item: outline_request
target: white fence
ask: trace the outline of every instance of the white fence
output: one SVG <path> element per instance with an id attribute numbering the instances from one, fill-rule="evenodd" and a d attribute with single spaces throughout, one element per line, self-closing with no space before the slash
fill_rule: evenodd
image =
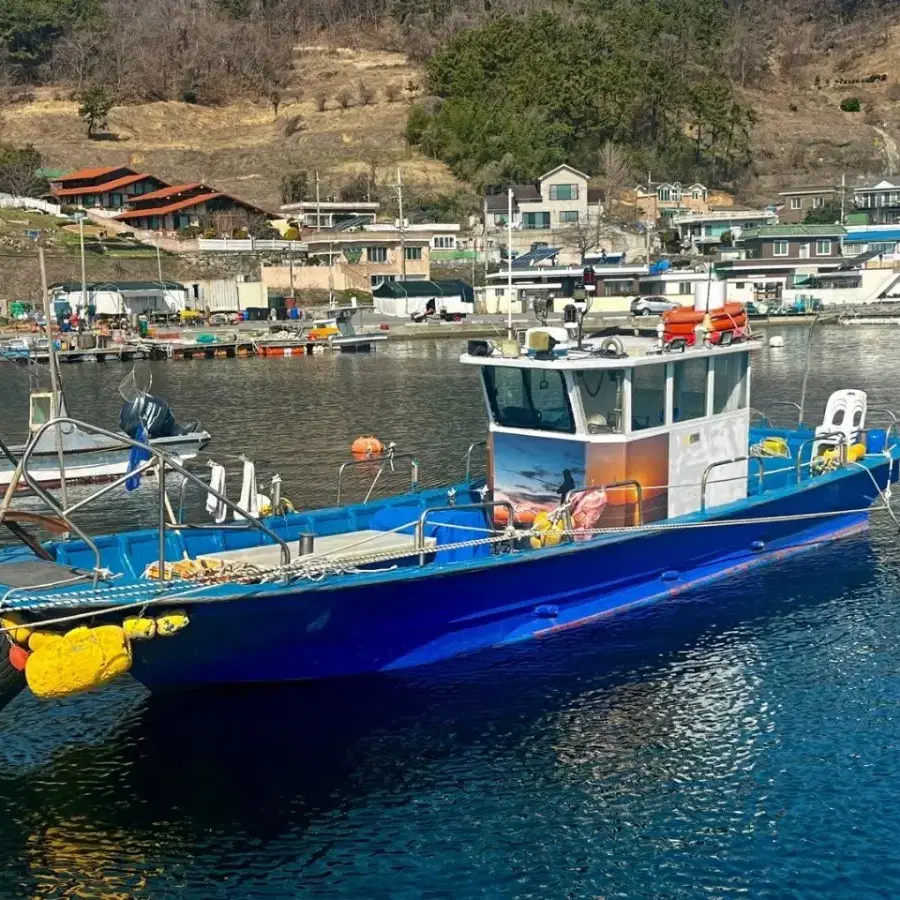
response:
<path id="1" fill-rule="evenodd" d="M 306 242 L 274 239 L 209 239 L 199 238 L 198 242 L 199 250 L 203 252 L 212 252 L 249 253 L 269 251 L 277 251 L 306 252 L 307 246 Z"/>
<path id="2" fill-rule="evenodd" d="M 0 193 L 0 209 L 21 209 L 41 211 L 51 215 L 57 216 L 61 216 L 61 205 L 35 198 L 27 197 L 19 197 L 4 193 Z"/>

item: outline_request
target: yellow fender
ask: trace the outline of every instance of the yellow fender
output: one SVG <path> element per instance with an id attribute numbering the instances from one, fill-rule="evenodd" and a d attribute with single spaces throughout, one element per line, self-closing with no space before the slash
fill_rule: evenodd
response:
<path id="1" fill-rule="evenodd" d="M 149 640 L 155 637 L 157 633 L 157 625 L 156 620 L 151 617 L 130 616 L 124 619 L 122 626 L 126 636 L 130 641 L 139 640 Z"/>
<path id="2" fill-rule="evenodd" d="M 180 631 L 188 625 L 190 620 L 187 614 L 181 610 L 175 610 L 170 613 L 164 614 L 156 618 L 156 634 L 161 637 L 170 636 Z"/>
<path id="3" fill-rule="evenodd" d="M 31 629 L 25 626 L 23 618 L 19 615 L 15 613 L 7 613 L 0 617 L 0 626 L 4 629 L 12 629 L 5 632 L 14 642 L 24 647 L 28 646 L 29 640 L 33 633 Z"/>
<path id="4" fill-rule="evenodd" d="M 555 546 L 559 544 L 562 538 L 565 526 L 561 516 L 552 517 L 549 513 L 542 511 L 535 516 L 532 530 L 539 533 L 530 536 L 530 544 L 532 548 L 537 549 L 548 546 Z"/>
<path id="5" fill-rule="evenodd" d="M 56 640 L 40 642 L 28 658 L 25 668 L 26 681 L 34 694 L 42 698 L 61 697 L 98 687 L 128 672 L 132 664 L 131 646 L 123 628 L 116 625 L 104 625 L 92 628 L 84 626 L 74 629 Z"/>

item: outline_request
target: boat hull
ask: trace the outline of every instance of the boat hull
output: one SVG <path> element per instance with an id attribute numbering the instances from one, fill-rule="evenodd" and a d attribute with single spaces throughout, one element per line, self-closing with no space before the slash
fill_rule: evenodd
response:
<path id="1" fill-rule="evenodd" d="M 130 448 L 124 444 L 106 448 L 64 451 L 65 481 L 73 484 L 101 483 L 114 480 L 128 472 Z M 194 458 L 211 439 L 208 433 L 198 432 L 150 442 L 153 446 L 158 447 L 183 462 Z M 41 485 L 48 488 L 60 485 L 60 469 L 57 454 L 52 452 L 33 453 L 29 465 L 29 474 Z M 0 461 L 0 491 L 5 490 L 12 478 L 15 467 L 6 459 Z M 27 490 L 28 486 L 23 479 L 19 486 L 19 490 Z M 13 453 L 18 458 L 24 448 L 14 448 Z"/>
<path id="2" fill-rule="evenodd" d="M 427 575 L 417 568 L 401 570 L 365 585 L 305 585 L 254 598 L 190 604 L 190 626 L 170 640 L 135 645 L 134 675 L 152 690 L 177 690 L 221 685 L 323 679 L 410 668 L 493 647 L 553 635 L 638 606 L 667 601 L 702 584 L 812 548 L 868 527 L 867 509 L 878 493 L 870 473 L 861 469 L 802 490 L 781 490 L 741 511 L 727 510 L 722 514 L 742 523 L 705 527 L 673 527 L 528 553 L 436 567 Z M 882 489 L 888 478 L 887 464 L 872 473 Z"/>

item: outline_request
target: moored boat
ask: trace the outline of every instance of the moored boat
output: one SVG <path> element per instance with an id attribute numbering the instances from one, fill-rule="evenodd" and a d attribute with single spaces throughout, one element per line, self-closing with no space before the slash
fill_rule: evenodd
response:
<path id="1" fill-rule="evenodd" d="M 410 491 L 384 500 L 311 511 L 289 512 L 224 527 L 167 519 L 163 501 L 159 527 L 94 537 L 78 532 L 71 510 L 56 509 L 75 537 L 43 544 L 44 559 L 27 546 L 0 553 L 0 581 L 6 632 L 21 649 L 28 683 L 42 697 L 93 686 L 129 670 L 151 689 L 176 690 L 228 684 L 318 679 L 403 669 L 582 626 L 634 606 L 666 600 L 699 584 L 840 538 L 866 527 L 873 502 L 888 503 L 883 490 L 897 477 L 900 446 L 894 424 L 873 428 L 865 394 L 849 389 L 831 397 L 820 426 L 784 429 L 751 417 L 749 395 L 752 343 L 742 333 L 715 344 L 698 331 L 695 345 L 674 347 L 662 339 L 607 335 L 575 344 L 555 338 L 553 329 L 532 329 L 525 344 L 472 342 L 461 362 L 479 368 L 489 417 L 487 481 L 463 479 L 441 488 Z M 96 669 L 79 669 L 91 640 L 98 646 Z M 362 463 L 380 470 L 401 460 L 395 455 Z M 159 449 L 145 448 L 160 466 L 165 461 Z"/>

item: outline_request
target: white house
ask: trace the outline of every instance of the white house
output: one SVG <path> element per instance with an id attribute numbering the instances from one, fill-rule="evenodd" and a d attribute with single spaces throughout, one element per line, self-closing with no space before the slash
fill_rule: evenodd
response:
<path id="1" fill-rule="evenodd" d="M 571 166 L 564 164 L 544 173 L 535 184 L 513 185 L 512 222 L 513 228 L 512 251 L 516 254 L 526 251 L 536 242 L 550 242 L 557 246 L 566 242 L 559 239 L 569 227 L 573 232 L 588 225 L 603 213 L 601 191 L 589 187 L 589 176 Z M 484 196 L 485 233 L 489 255 L 498 260 L 501 247 L 505 249 L 508 241 L 509 203 L 508 192 Z M 563 247 L 563 255 L 577 261 L 580 256 L 577 246 Z"/>
<path id="2" fill-rule="evenodd" d="M 678 233 L 682 248 L 696 255 L 703 255 L 715 251 L 721 243 L 723 234 L 729 233 L 733 239 L 738 239 L 744 229 L 765 225 L 775 225 L 779 219 L 775 211 L 754 209 L 725 209 L 706 211 L 689 211 L 674 216 L 671 221 Z"/>

